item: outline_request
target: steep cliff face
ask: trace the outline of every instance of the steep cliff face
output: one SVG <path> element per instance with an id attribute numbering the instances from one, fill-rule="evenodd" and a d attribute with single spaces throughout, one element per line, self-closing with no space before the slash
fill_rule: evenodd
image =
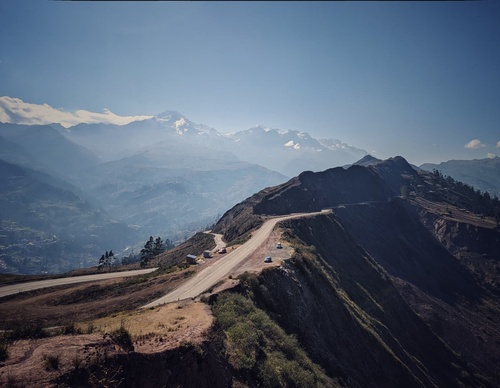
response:
<path id="1" fill-rule="evenodd" d="M 415 171 L 404 159 L 398 157 L 385 161 L 378 161 L 366 167 L 354 166 L 347 169 L 333 169 L 318 173 L 305 172 L 283 185 L 268 189 L 253 197 L 253 202 L 239 204 L 238 213 L 243 214 L 243 209 L 254 216 L 314 211 L 332 207 L 332 214 L 282 223 L 290 242 L 296 249 L 296 255 L 279 268 L 266 270 L 257 278 L 248 280 L 243 288 L 247 295 L 266 311 L 289 333 L 295 334 L 312 359 L 323 367 L 328 375 L 349 386 L 494 386 L 499 384 L 498 366 L 500 362 L 500 306 L 497 300 L 499 294 L 500 232 L 492 219 L 483 220 L 478 216 L 466 214 L 454 218 L 443 215 L 456 203 L 445 203 L 455 187 L 447 187 L 444 180 L 437 181 L 428 173 Z M 237 217 L 233 216 L 231 223 L 224 219 L 217 225 L 222 233 L 233 228 Z M 227 215 L 236 215 L 231 209 Z"/>
<path id="2" fill-rule="evenodd" d="M 340 379 L 348 386 L 368 387 L 435 386 L 452 386 L 460 384 L 482 386 L 482 382 L 475 377 L 471 368 L 443 343 L 410 307 L 400 294 L 388 275 L 346 232 L 342 225 L 331 215 L 287 222 L 291 240 L 298 247 L 295 257 L 280 268 L 266 271 L 248 285 L 250 293 L 259 305 L 271 314 L 285 330 L 296 335 L 313 360 L 320 364 L 330 375 Z"/>
<path id="3" fill-rule="evenodd" d="M 335 209 L 335 214 L 346 230 L 390 275 L 402 279 L 415 285 L 427 293 L 451 303 L 460 297 L 474 299 L 480 296 L 481 291 L 470 275 L 444 246 L 438 242 L 420 221 L 415 209 L 404 200 L 396 199 L 390 202 L 367 205 L 354 205 L 348 208 Z"/>
<path id="4" fill-rule="evenodd" d="M 435 214 L 425 211 L 421 211 L 420 216 L 422 221 L 427 228 L 433 232 L 436 237 L 449 251 L 455 255 L 460 255 L 461 252 L 473 252 L 482 255 L 483 257 L 500 258 L 500 234 L 497 229 L 488 228 L 461 222 L 447 220 Z"/>
<path id="5" fill-rule="evenodd" d="M 497 301 L 499 277 L 499 231 L 494 229 L 477 227 L 463 222 L 449 221 L 436 214 L 432 214 L 401 200 L 373 206 L 359 206 L 349 209 L 337 209 L 336 215 L 348 233 L 389 273 L 401 294 L 418 315 L 455 351 L 484 374 L 496 380 L 492 367 L 500 360 L 498 345 L 500 338 L 500 329 L 494 322 L 500 318 L 500 309 Z M 421 220 L 426 217 L 427 229 Z"/>

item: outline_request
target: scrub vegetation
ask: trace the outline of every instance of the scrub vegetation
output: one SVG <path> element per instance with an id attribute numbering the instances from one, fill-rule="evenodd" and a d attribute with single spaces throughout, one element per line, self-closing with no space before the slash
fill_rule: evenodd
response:
<path id="1" fill-rule="evenodd" d="M 268 316 L 264 311 L 259 309 L 248 299 L 238 294 L 228 293 L 220 295 L 213 307 L 213 311 L 219 324 L 227 337 L 227 350 L 230 362 L 240 375 L 242 379 L 253 385 L 268 387 L 289 386 L 303 387 L 322 386 L 328 387 L 331 383 L 322 370 L 308 358 L 307 354 L 301 349 L 297 340 L 294 336 L 288 335 L 275 323 Z"/>

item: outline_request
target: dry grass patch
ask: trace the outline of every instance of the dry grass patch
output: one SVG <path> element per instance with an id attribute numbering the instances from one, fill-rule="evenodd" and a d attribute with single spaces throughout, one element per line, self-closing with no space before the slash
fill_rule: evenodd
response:
<path id="1" fill-rule="evenodd" d="M 142 309 L 114 314 L 110 316 L 97 319 L 90 322 L 82 322 L 77 325 L 82 331 L 91 326 L 95 332 L 104 334 L 113 332 L 123 326 L 130 334 L 136 352 L 150 353 L 173 348 L 187 341 L 200 342 L 213 322 L 213 317 L 208 306 L 202 303 L 190 301 L 177 302 L 150 309 Z"/>

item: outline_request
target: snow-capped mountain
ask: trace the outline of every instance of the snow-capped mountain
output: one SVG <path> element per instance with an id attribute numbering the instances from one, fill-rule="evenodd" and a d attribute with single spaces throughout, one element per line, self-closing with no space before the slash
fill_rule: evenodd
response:
<path id="1" fill-rule="evenodd" d="M 173 110 L 168 110 L 155 116 L 151 119 L 162 125 L 166 128 L 170 128 L 174 129 L 178 135 L 186 135 L 190 136 L 201 135 L 205 135 L 217 137 L 222 135 L 215 129 L 203 124 L 197 124 L 193 122 L 178 112 Z"/>
<path id="2" fill-rule="evenodd" d="M 340 141 L 332 139 L 320 140 L 315 139 L 305 132 L 293 130 L 285 130 L 275 129 L 259 125 L 250 129 L 231 134 L 226 136 L 234 141 L 234 152 L 242 159 L 265 166 L 288 176 L 294 176 L 305 170 L 319 171 L 354 162 L 367 154 L 364 150 L 358 149 Z"/>
<path id="3" fill-rule="evenodd" d="M 91 112 L 78 111 L 73 114 L 55 109 L 47 105 L 28 104 L 21 100 L 8 97 L 0 97 L 3 102 L 0 122 L 8 122 L 13 117 L 19 117 L 20 112 L 33 112 L 28 115 L 23 113 L 23 122 L 35 119 L 34 123 L 45 122 L 64 122 L 64 127 L 58 127 L 59 131 L 70 140 L 91 150 L 104 162 L 132 155 L 147 148 L 161 143 L 183 148 L 187 152 L 194 145 L 201 145 L 216 152 L 230 152 L 241 160 L 261 165 L 290 177 L 306 170 L 318 171 L 337 166 L 353 163 L 366 155 L 366 151 L 354 147 L 335 139 L 315 139 L 305 131 L 275 129 L 260 125 L 249 129 L 230 134 L 222 134 L 210 126 L 193 122 L 177 111 L 168 110 L 155 116 L 137 116 L 123 117 L 95 114 Z M 68 126 L 68 114 L 76 125 Z"/>

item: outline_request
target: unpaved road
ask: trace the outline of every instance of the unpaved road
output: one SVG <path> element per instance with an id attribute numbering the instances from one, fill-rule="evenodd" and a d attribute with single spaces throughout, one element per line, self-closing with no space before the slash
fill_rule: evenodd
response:
<path id="1" fill-rule="evenodd" d="M 145 274 L 155 271 L 158 268 L 151 268 L 147 269 L 139 270 L 116 272 L 106 273 L 90 275 L 78 276 L 54 279 L 50 279 L 23 283 L 19 283 L 7 286 L 0 287 L 0 298 L 10 295 L 33 290 L 38 289 L 62 285 L 72 284 L 109 279 L 116 278 L 134 276 Z"/>
<path id="2" fill-rule="evenodd" d="M 221 234 L 212 233 L 211 231 L 206 231 L 205 234 L 209 234 L 214 236 L 214 239 L 216 246 L 212 251 L 213 253 L 218 252 L 219 249 L 226 247 L 226 243 L 223 242 L 223 235 Z"/>
<path id="3" fill-rule="evenodd" d="M 269 236 L 277 223 L 284 220 L 309 216 L 313 216 L 330 212 L 330 210 L 324 210 L 320 212 L 293 214 L 292 215 L 269 219 L 264 222 L 260 229 L 253 233 L 252 238 L 239 247 L 235 250 L 225 255 L 225 257 L 219 260 L 212 265 L 204 269 L 170 293 L 142 307 L 147 308 L 154 307 L 159 305 L 189 298 L 194 298 L 204 292 L 226 276 L 239 264 L 260 247 Z"/>

